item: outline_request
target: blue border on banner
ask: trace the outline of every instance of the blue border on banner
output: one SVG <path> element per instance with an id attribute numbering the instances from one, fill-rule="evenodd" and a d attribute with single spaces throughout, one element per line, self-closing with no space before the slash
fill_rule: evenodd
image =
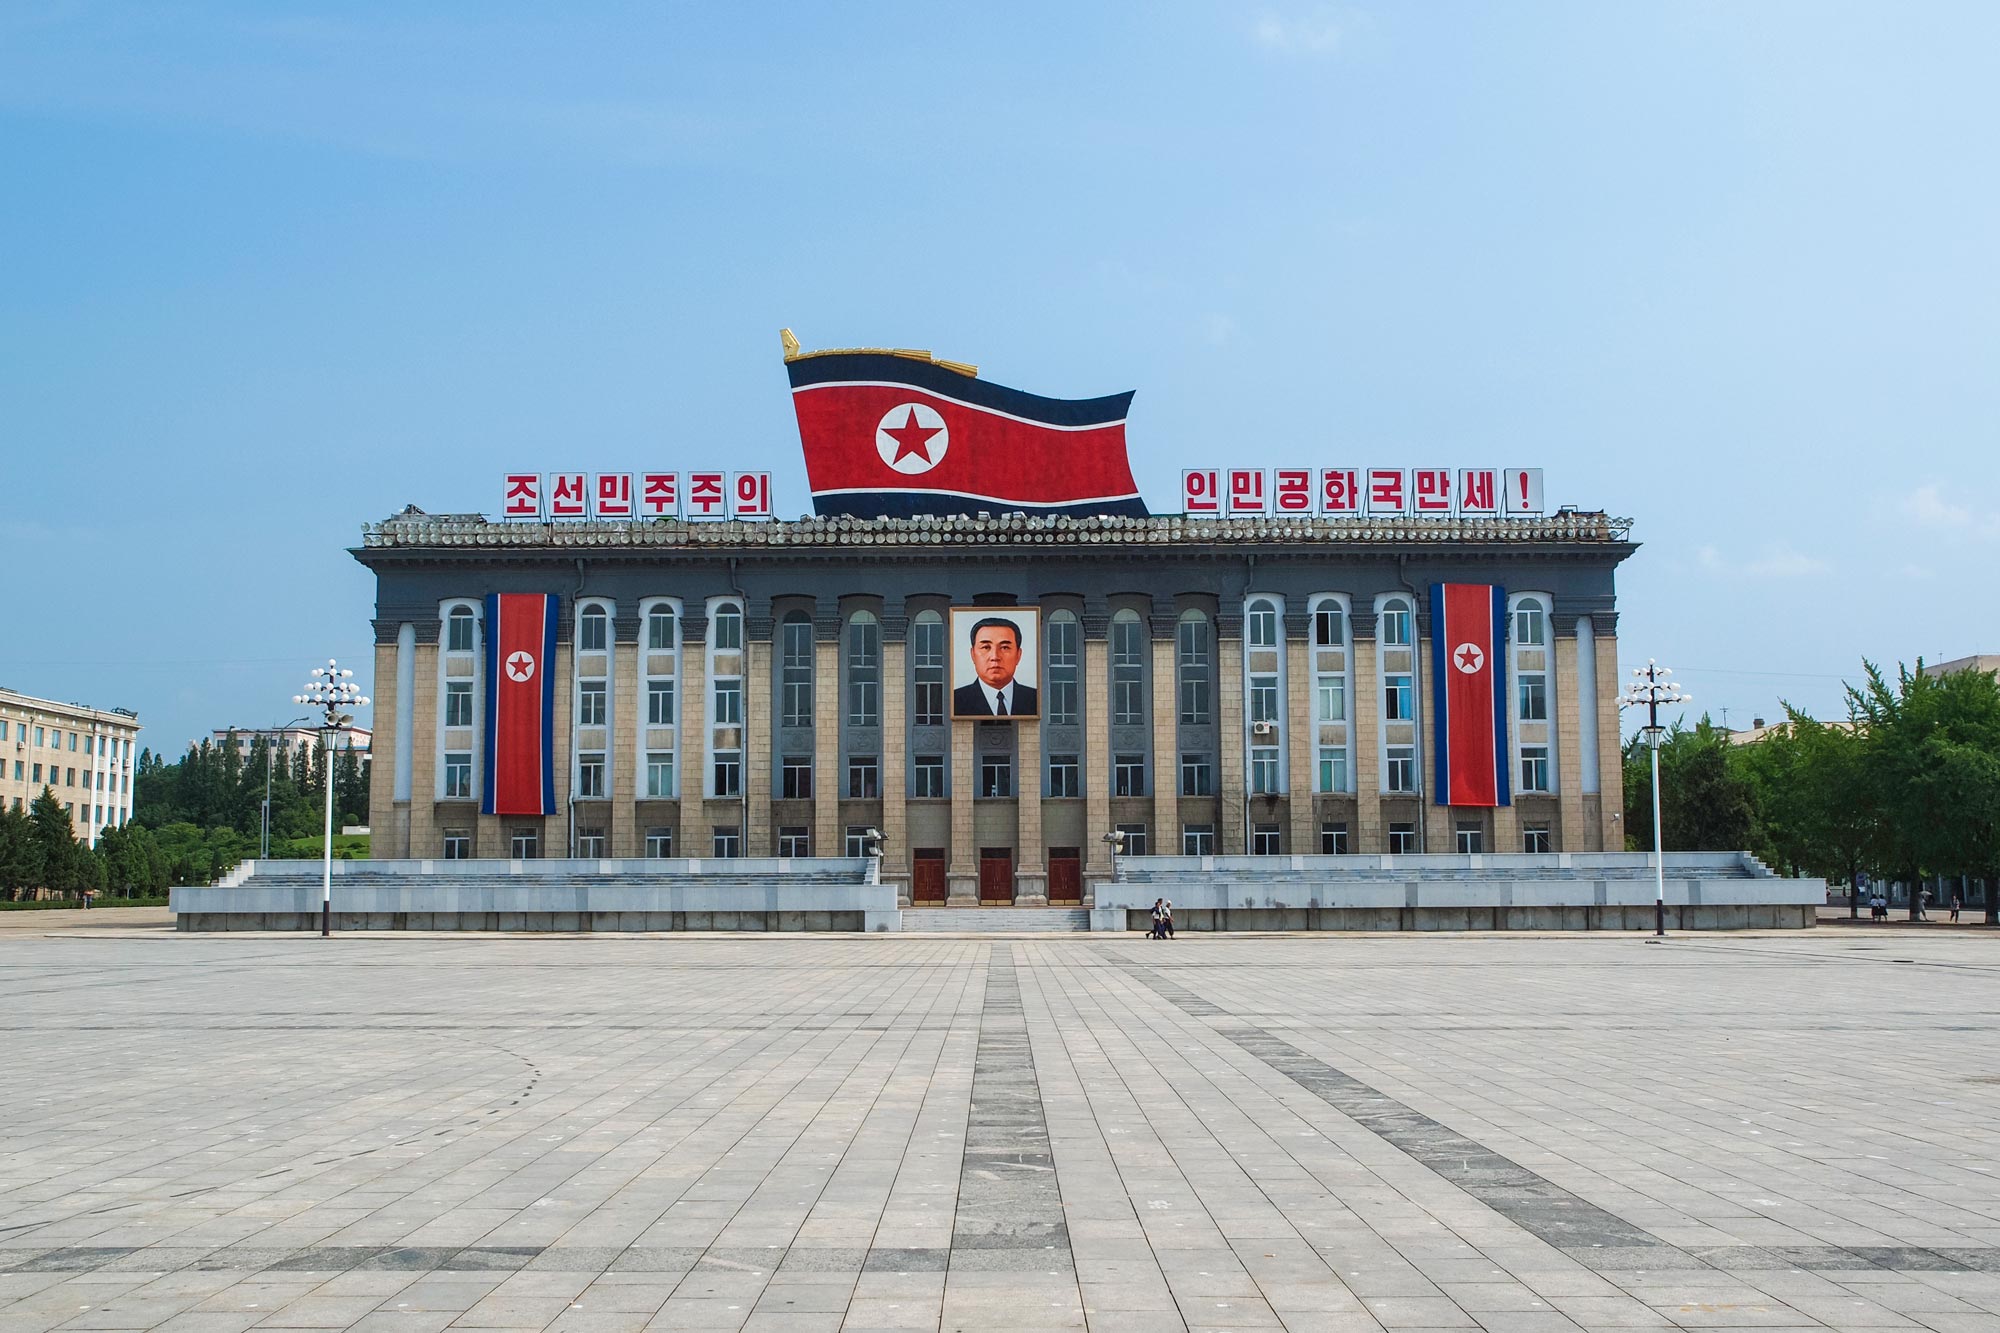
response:
<path id="1" fill-rule="evenodd" d="M 498 594 L 487 594 L 483 599 L 485 616 L 483 625 L 484 641 L 482 647 L 485 675 L 485 729 L 482 748 L 483 763 L 481 813 L 487 815 L 495 814 L 495 799 L 498 687 L 497 682 Z"/>

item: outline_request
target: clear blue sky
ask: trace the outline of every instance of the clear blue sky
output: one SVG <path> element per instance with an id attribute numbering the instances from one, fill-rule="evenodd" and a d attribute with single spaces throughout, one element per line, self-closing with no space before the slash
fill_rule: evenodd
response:
<path id="1" fill-rule="evenodd" d="M 1656 655 L 1737 726 L 1789 699 L 1826 716 L 1861 663 L 2000 650 L 1991 568 L 1999 552 L 2000 176 L 1993 168 L 2000 6 L 1761 3 L 1001 6 L 11 3 L 0 9 L 0 546 L 11 592 L 0 685 L 140 711 L 147 743 L 173 751 L 214 725 L 279 721 L 315 658 L 370 659 L 371 580 L 345 553 L 364 522 L 400 509 L 494 510 L 503 469 L 636 468 L 726 457 L 775 471 L 782 513 L 808 507 L 776 334 L 790 324 L 808 345 L 925 345 L 1013 386 L 1062 397 L 1135 389 L 1132 454 L 1155 506 L 1172 505 L 1179 467 L 1218 460 L 1541 464 L 1550 500 L 1632 516 L 1644 548 L 1624 569 L 1620 647 L 1629 664 Z"/>

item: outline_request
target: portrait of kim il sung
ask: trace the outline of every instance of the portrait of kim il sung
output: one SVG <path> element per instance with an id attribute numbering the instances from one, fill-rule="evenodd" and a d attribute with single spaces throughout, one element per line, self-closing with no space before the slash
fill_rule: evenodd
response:
<path id="1" fill-rule="evenodd" d="M 1039 611 L 1031 607 L 956 607 L 951 610 L 953 713 L 954 720 L 1016 718 L 1039 719 Z"/>

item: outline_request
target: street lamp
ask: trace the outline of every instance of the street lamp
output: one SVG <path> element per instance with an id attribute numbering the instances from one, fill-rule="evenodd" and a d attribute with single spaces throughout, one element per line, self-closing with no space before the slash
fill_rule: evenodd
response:
<path id="1" fill-rule="evenodd" d="M 1116 882 L 1119 876 L 1118 857 L 1127 845 L 1128 835 L 1123 829 L 1103 834 L 1103 841 L 1108 845 L 1111 859 L 1112 881 Z"/>
<path id="2" fill-rule="evenodd" d="M 293 702 L 320 709 L 324 715 L 319 727 L 323 735 L 326 791 L 323 856 L 322 937 L 330 936 L 331 845 L 335 779 L 334 754 L 339 733 L 353 722 L 352 713 L 345 710 L 369 704 L 352 680 L 353 671 L 339 668 L 335 659 L 330 658 L 326 666 L 314 668 L 304 693 L 293 696 Z"/>
<path id="3" fill-rule="evenodd" d="M 1656 937 L 1664 937 L 1664 870 L 1659 767 L 1659 747 L 1665 730 L 1658 721 L 1660 705 L 1684 705 L 1692 702 L 1692 696 L 1681 693 L 1679 686 L 1668 679 L 1672 674 L 1670 669 L 1660 667 L 1650 658 L 1646 667 L 1633 669 L 1632 674 L 1636 679 L 1620 699 L 1620 707 L 1646 707 L 1648 720 L 1642 731 L 1651 750 L 1651 790 L 1656 878 Z"/>
<path id="4" fill-rule="evenodd" d="M 884 847 L 884 836 L 878 827 L 870 827 L 862 834 L 864 855 L 870 859 L 868 884 L 878 886 L 881 882 L 881 863 Z"/>
<path id="5" fill-rule="evenodd" d="M 262 826 L 260 844 L 260 859 L 268 861 L 269 855 L 274 755 L 278 739 L 293 726 L 312 719 L 309 713 L 290 720 L 266 733 L 267 765 L 267 781 L 262 810 Z"/>

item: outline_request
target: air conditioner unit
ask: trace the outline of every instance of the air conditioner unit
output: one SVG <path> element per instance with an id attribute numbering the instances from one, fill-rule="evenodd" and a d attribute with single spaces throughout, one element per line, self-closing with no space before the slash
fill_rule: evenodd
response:
<path id="1" fill-rule="evenodd" d="M 1257 721 L 1252 723 L 1252 734 L 1258 736 L 1274 735 L 1277 729 L 1275 722 L 1269 721 Z"/>

